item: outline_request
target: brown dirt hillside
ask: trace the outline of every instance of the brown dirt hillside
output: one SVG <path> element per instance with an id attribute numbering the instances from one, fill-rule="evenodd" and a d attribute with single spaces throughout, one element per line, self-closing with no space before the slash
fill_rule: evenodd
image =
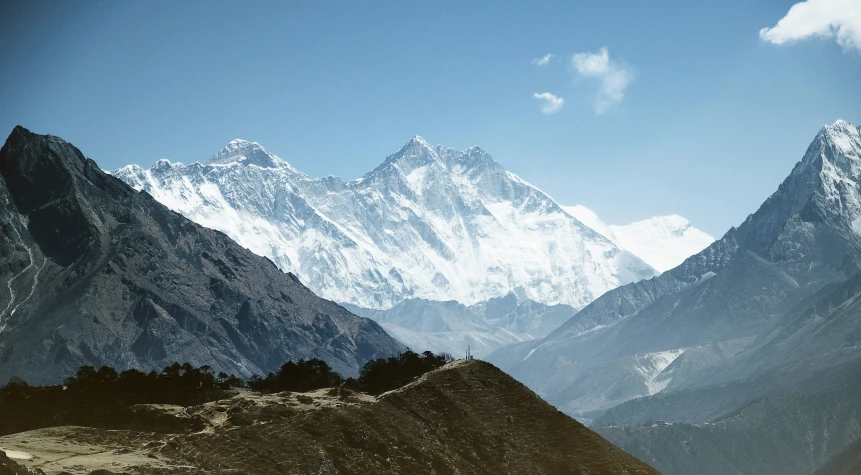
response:
<path id="1" fill-rule="evenodd" d="M 105 431 L 68 427 L 0 437 L 0 446 L 8 450 L 26 450 L 33 458 L 22 462 L 50 473 L 86 473 L 99 467 L 125 473 L 243 473 L 264 474 L 301 473 L 518 474 L 657 474 L 655 470 L 610 443 L 575 420 L 556 410 L 520 383 L 487 362 L 460 360 L 428 374 L 403 388 L 374 397 L 338 389 L 326 389 L 307 394 L 283 393 L 266 396 L 244 393 L 232 398 L 185 409 L 180 416 L 209 420 L 207 429 L 191 434 L 133 437 L 128 431 Z M 90 446 L 88 459 L 72 460 L 52 452 L 52 463 L 38 451 L 41 446 L 62 447 L 57 438 Z"/>

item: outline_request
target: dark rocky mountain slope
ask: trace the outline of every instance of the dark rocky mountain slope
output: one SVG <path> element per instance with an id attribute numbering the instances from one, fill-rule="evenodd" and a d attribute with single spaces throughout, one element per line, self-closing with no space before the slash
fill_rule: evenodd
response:
<path id="1" fill-rule="evenodd" d="M 292 275 L 281 272 L 273 263 L 246 250 L 221 233 L 201 227 L 104 172 L 75 147 L 57 137 L 34 134 L 16 126 L 0 151 L 0 382 L 17 375 L 32 383 L 53 382 L 84 364 L 154 369 L 178 360 L 246 376 L 273 370 L 289 359 L 320 357 L 345 376 L 354 375 L 365 361 L 397 352 L 402 348 L 373 321 L 357 317 L 335 303 L 318 298 Z"/>

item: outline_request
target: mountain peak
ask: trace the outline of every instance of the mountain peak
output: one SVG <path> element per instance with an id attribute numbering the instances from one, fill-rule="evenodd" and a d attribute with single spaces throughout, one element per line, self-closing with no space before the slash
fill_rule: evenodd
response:
<path id="1" fill-rule="evenodd" d="M 182 166 L 182 164 L 180 163 L 173 164 L 170 160 L 163 158 L 158 160 L 153 164 L 152 169 L 155 170 L 167 170 L 171 169 L 175 165 Z"/>
<path id="2" fill-rule="evenodd" d="M 209 159 L 205 164 L 212 165 L 226 165 L 234 163 L 239 163 L 244 166 L 253 165 L 265 168 L 276 168 L 287 164 L 286 162 L 268 151 L 258 143 L 236 138 L 229 142 L 228 145 Z"/>
<path id="3" fill-rule="evenodd" d="M 425 139 L 417 135 L 412 138 L 397 152 L 388 156 L 382 164 L 366 176 L 372 175 L 393 165 L 400 169 L 401 173 L 407 174 L 417 168 L 439 161 L 440 156 L 436 148 L 432 147 Z"/>
<path id="4" fill-rule="evenodd" d="M 843 119 L 838 119 L 831 125 L 825 125 L 824 128 L 831 130 L 846 130 L 850 131 L 857 132 L 857 128 L 855 127 L 849 122 Z"/>
<path id="5" fill-rule="evenodd" d="M 839 120 L 830 126 L 824 126 L 823 131 L 824 135 L 828 137 L 831 142 L 843 153 L 857 156 L 861 154 L 861 128 L 857 128 L 845 120 Z"/>
<path id="6" fill-rule="evenodd" d="M 397 159 L 404 157 L 408 157 L 425 156 L 432 159 L 437 159 L 439 156 L 435 148 L 428 143 L 423 137 L 416 135 L 407 142 L 398 152 L 393 155 Z"/>
<path id="7" fill-rule="evenodd" d="M 408 153 L 412 154 L 419 153 L 428 153 L 434 156 L 437 156 L 436 149 L 427 142 L 423 137 L 416 135 L 407 142 L 396 155 Z"/>
<path id="8" fill-rule="evenodd" d="M 463 151 L 462 157 L 472 160 L 479 159 L 492 159 L 488 153 L 478 146 L 472 146 Z"/>
<path id="9" fill-rule="evenodd" d="M 434 148 L 422 137 L 418 135 L 415 135 L 409 142 L 409 143 L 413 143 L 432 149 Z"/>
<path id="10" fill-rule="evenodd" d="M 836 121 L 832 124 L 823 126 L 812 143 L 805 157 L 805 160 L 816 158 L 819 154 L 820 147 L 824 144 L 830 144 L 837 148 L 837 152 L 857 154 L 861 154 L 861 127 L 856 127 L 847 121 L 841 119 Z M 815 152 L 812 155 L 811 150 Z"/>
<path id="11" fill-rule="evenodd" d="M 480 163 L 496 164 L 491 155 L 478 146 L 472 146 L 463 151 L 460 157 L 460 161 L 478 164 Z"/>

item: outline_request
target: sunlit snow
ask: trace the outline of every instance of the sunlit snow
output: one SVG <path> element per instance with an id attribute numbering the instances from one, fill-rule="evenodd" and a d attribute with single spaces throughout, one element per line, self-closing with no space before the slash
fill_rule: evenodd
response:
<path id="1" fill-rule="evenodd" d="M 418 136 L 361 179 L 345 182 L 335 177 L 312 180 L 254 142 L 234 141 L 205 164 L 158 163 L 149 170 L 130 165 L 112 173 L 197 223 L 222 231 L 253 252 L 269 257 L 283 270 L 295 273 L 306 285 L 323 297 L 368 308 L 389 308 L 405 299 L 456 300 L 467 305 L 512 293 L 548 305 L 563 303 L 579 309 L 612 288 L 655 275 L 652 267 L 568 214 L 546 194 L 504 169 L 478 146 L 461 151 L 440 146 L 434 148 Z"/>

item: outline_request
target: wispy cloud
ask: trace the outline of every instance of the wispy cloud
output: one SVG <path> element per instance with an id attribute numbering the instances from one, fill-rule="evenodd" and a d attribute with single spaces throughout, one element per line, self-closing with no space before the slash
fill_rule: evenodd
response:
<path id="1" fill-rule="evenodd" d="M 554 57 L 553 53 L 552 55 L 549 53 L 541 57 L 532 60 L 532 64 L 539 66 L 547 66 Z"/>
<path id="2" fill-rule="evenodd" d="M 582 77 L 597 80 L 599 84 L 599 88 L 593 102 L 593 109 L 597 115 L 603 114 L 608 108 L 624 99 L 625 91 L 634 79 L 634 74 L 630 67 L 623 62 L 611 59 L 605 46 L 596 53 L 586 52 L 574 54 L 572 58 L 572 65 L 576 74 Z"/>
<path id="3" fill-rule="evenodd" d="M 786 14 L 774 27 L 761 29 L 759 35 L 762 40 L 779 45 L 805 39 L 814 36 L 829 38 L 836 38 L 837 43 L 846 51 L 854 50 L 861 52 L 861 0 L 808 0 L 793 5 Z"/>
<path id="4" fill-rule="evenodd" d="M 532 97 L 544 101 L 542 107 L 542 113 L 550 115 L 556 113 L 564 107 L 564 99 L 548 92 L 542 93 L 534 93 Z"/>

